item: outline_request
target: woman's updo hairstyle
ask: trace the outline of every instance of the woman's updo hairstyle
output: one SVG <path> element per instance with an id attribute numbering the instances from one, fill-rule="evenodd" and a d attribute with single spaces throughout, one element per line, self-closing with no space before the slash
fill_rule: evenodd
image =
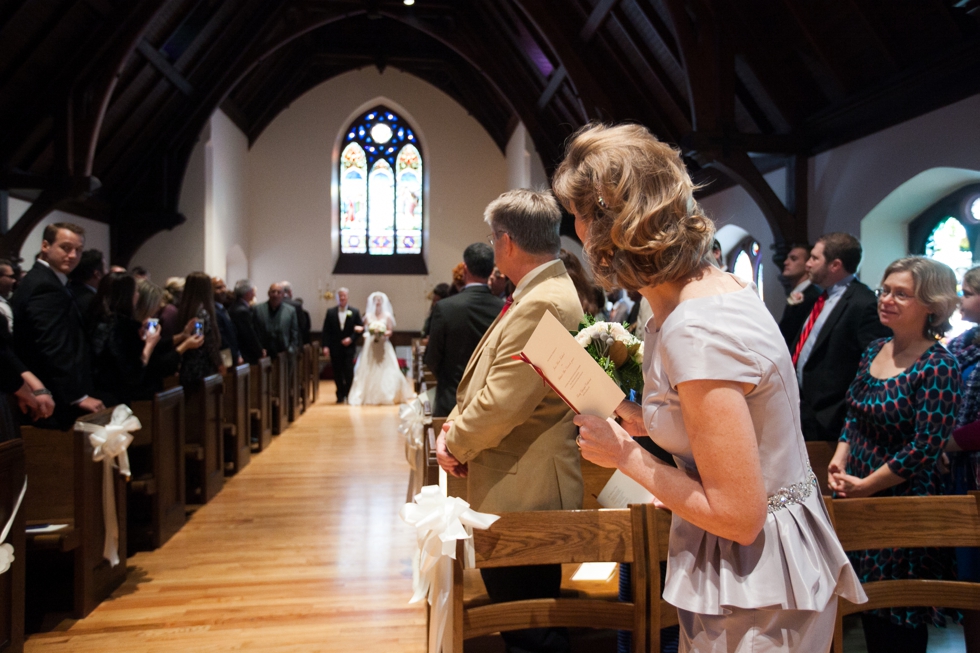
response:
<path id="1" fill-rule="evenodd" d="M 572 136 L 563 161 L 556 171 L 553 182 L 553 192 L 566 209 L 579 215 L 587 223 L 588 235 L 585 253 L 596 279 L 607 288 L 618 287 L 632 290 L 682 279 L 707 265 L 714 237 L 714 225 L 703 213 L 693 197 L 695 187 L 678 152 L 656 139 L 644 126 L 628 124 L 613 126 L 593 124 L 582 128 Z"/>

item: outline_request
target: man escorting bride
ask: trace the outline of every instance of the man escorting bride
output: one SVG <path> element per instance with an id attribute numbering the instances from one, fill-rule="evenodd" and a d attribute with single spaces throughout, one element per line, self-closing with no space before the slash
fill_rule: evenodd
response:
<path id="1" fill-rule="evenodd" d="M 411 386 L 401 371 L 395 351 L 389 340 L 396 324 L 390 302 L 384 292 L 375 292 L 369 295 L 363 318 L 364 332 L 364 345 L 357 360 L 354 370 L 354 376 L 348 399 L 349 405 L 388 405 L 401 403 L 414 396 Z"/>

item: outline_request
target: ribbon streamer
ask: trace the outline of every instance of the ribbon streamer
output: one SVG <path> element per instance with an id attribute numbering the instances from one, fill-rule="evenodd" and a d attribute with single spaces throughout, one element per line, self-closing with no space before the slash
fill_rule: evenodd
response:
<path id="1" fill-rule="evenodd" d="M 0 567 L 0 576 L 10 568 L 14 559 L 14 549 L 12 545 L 8 543 L 3 543 L 6 539 L 13 525 L 22 502 L 26 493 L 27 485 L 27 478 L 25 477 L 21 491 L 10 516 L 0 535 Z"/>
<path id="2" fill-rule="evenodd" d="M 127 449 L 133 439 L 132 432 L 143 428 L 140 422 L 127 405 L 118 405 L 114 410 L 109 424 L 105 426 L 83 422 L 76 422 L 75 430 L 87 433 L 94 449 L 93 462 L 103 462 L 103 512 L 105 531 L 103 556 L 113 567 L 119 563 L 118 548 L 119 533 L 113 479 L 114 460 L 118 462 L 119 473 L 129 478 L 131 473 Z"/>
<path id="3" fill-rule="evenodd" d="M 423 433 L 425 425 L 431 424 L 431 417 L 427 416 L 421 399 L 417 397 L 399 406 L 399 414 L 400 422 L 397 430 L 406 437 L 405 450 L 406 458 L 410 466 L 418 473 L 417 464 L 418 459 L 417 452 L 423 448 Z"/>
<path id="4" fill-rule="evenodd" d="M 438 486 L 426 486 L 414 497 L 415 503 L 405 504 L 399 514 L 403 520 L 417 529 L 418 551 L 413 566 L 413 585 L 414 593 L 410 604 L 427 599 L 431 607 L 428 647 L 428 653 L 452 653 L 453 603 L 452 561 L 456 558 L 456 541 L 472 539 L 472 528 L 488 529 L 500 516 L 472 511 L 467 502 L 457 497 L 447 497 Z"/>
<path id="5" fill-rule="evenodd" d="M 532 363 L 528 357 L 522 353 L 518 355 L 512 355 L 511 359 L 523 361 L 531 366 L 538 375 L 542 378 L 543 382 L 555 392 L 576 414 L 580 414 L 580 412 L 567 398 L 564 394 L 557 389 L 545 375 L 539 367 Z"/>

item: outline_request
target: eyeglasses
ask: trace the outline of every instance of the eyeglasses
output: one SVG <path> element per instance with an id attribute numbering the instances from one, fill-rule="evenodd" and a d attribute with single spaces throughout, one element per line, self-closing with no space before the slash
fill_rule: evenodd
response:
<path id="1" fill-rule="evenodd" d="M 881 300 L 889 296 L 895 301 L 903 304 L 913 299 L 914 297 L 900 290 L 887 290 L 883 288 L 876 288 L 875 293 L 876 297 Z"/>
<path id="2" fill-rule="evenodd" d="M 500 234 L 505 234 L 510 235 L 504 231 L 499 231 L 491 234 L 487 236 L 487 240 L 490 245 L 494 245 L 495 239 Z"/>

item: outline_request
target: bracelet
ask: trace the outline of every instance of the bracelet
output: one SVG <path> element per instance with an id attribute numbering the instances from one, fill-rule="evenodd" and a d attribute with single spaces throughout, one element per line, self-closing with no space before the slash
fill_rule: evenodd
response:
<path id="1" fill-rule="evenodd" d="M 34 390 L 32 394 L 35 396 L 41 396 L 46 395 L 50 396 L 52 395 L 51 391 L 45 388 L 41 388 L 41 389 Z"/>

